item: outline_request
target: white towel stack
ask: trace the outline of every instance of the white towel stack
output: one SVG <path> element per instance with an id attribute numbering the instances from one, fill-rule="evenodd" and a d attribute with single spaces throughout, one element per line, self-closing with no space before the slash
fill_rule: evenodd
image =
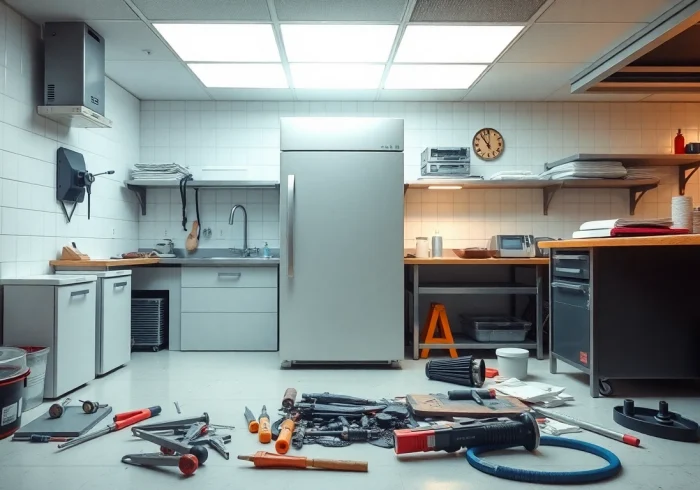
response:
<path id="1" fill-rule="evenodd" d="M 178 180 L 190 174 L 188 169 L 175 163 L 137 163 L 134 170 L 132 170 L 132 179 L 137 180 L 152 180 L 169 179 Z"/>
<path id="2" fill-rule="evenodd" d="M 618 161 L 575 161 L 555 167 L 540 174 L 540 179 L 545 180 L 560 180 L 576 178 L 588 178 L 615 179 L 624 178 L 627 174 L 627 169 Z"/>

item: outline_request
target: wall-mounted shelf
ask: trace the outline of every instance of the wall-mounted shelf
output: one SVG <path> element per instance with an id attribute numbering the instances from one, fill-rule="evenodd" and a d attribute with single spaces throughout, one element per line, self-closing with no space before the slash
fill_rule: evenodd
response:
<path id="1" fill-rule="evenodd" d="M 405 189 L 411 188 L 416 189 L 426 189 L 432 187 L 441 187 L 449 189 L 455 187 L 463 189 L 542 189 L 543 195 L 543 214 L 548 216 L 548 208 L 556 192 L 562 188 L 569 189 L 629 189 L 629 215 L 634 215 L 635 209 L 641 198 L 647 191 L 656 188 L 659 184 L 659 179 L 579 179 L 557 180 L 507 180 L 492 181 L 486 180 L 436 179 L 422 179 L 405 184 Z"/>
<path id="2" fill-rule="evenodd" d="M 279 188 L 279 181 L 246 181 L 212 180 L 188 180 L 187 187 L 193 189 L 202 189 L 206 188 L 215 189 L 251 188 L 258 189 L 275 189 Z M 180 179 L 165 179 L 161 180 L 129 180 L 125 182 L 126 187 L 135 193 L 139 202 L 141 209 L 141 214 L 146 216 L 147 192 L 147 188 L 179 188 L 180 183 Z"/>
<path id="3" fill-rule="evenodd" d="M 680 155 L 670 154 L 594 154 L 580 153 L 549 163 L 545 163 L 545 169 L 548 170 L 561 165 L 575 161 L 620 161 L 624 166 L 635 167 L 678 167 L 678 174 L 679 194 L 684 195 L 687 182 L 698 169 L 700 166 L 700 154 L 684 154 Z"/>

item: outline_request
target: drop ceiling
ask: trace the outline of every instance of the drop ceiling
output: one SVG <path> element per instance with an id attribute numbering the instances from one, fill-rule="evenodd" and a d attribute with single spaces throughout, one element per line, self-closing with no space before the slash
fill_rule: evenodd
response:
<path id="1" fill-rule="evenodd" d="M 643 100 L 651 94 L 570 94 L 570 79 L 615 46 L 640 30 L 682 0 L 287 0 L 5 0 L 9 5 L 36 22 L 84 20 L 106 39 L 106 74 L 141 100 L 437 100 L 441 101 L 500 100 Z M 273 30 L 281 66 L 289 88 L 228 88 L 206 87 L 175 49 L 168 43 L 156 24 L 225 23 L 266 25 Z M 364 90 L 314 88 L 321 81 L 343 87 L 342 69 L 331 73 L 309 71 L 309 67 L 289 65 L 294 51 L 285 49 L 283 32 L 286 24 L 290 33 L 296 24 L 327 25 L 394 25 L 395 33 L 380 68 L 368 64 L 357 77 L 378 85 Z M 511 43 L 494 48 L 492 43 L 484 43 L 484 53 L 492 48 L 485 61 L 458 64 L 441 61 L 443 50 L 437 51 L 430 63 L 411 73 L 412 65 L 400 63 L 413 32 L 436 26 L 466 26 L 509 26 L 517 32 Z M 459 71 L 462 83 L 476 79 L 469 87 L 452 87 L 450 83 L 442 84 L 445 89 L 424 89 L 421 85 L 425 79 L 434 81 L 451 71 Z M 311 74 L 304 79 L 303 88 L 295 86 L 294 79 Z M 399 71 L 407 72 L 398 85 Z"/>

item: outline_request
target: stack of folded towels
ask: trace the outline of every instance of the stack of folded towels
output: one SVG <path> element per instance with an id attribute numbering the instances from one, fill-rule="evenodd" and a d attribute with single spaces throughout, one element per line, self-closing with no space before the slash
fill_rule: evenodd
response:
<path id="1" fill-rule="evenodd" d="M 627 169 L 618 161 L 575 161 L 557 166 L 540 174 L 540 179 L 545 180 L 560 180 L 582 178 L 611 179 L 617 179 L 627 177 Z"/>
<path id="2" fill-rule="evenodd" d="M 155 180 L 166 179 L 179 180 L 191 174 L 188 169 L 175 163 L 136 163 L 131 175 L 133 180 Z"/>

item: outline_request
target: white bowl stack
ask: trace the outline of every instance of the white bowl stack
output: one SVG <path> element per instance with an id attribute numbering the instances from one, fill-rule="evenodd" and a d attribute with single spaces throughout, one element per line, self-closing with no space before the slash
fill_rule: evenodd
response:
<path id="1" fill-rule="evenodd" d="M 692 231 L 693 229 L 693 208 L 692 197 L 688 196 L 676 196 L 672 198 L 672 205 L 671 214 L 674 228 L 683 228 Z"/>

